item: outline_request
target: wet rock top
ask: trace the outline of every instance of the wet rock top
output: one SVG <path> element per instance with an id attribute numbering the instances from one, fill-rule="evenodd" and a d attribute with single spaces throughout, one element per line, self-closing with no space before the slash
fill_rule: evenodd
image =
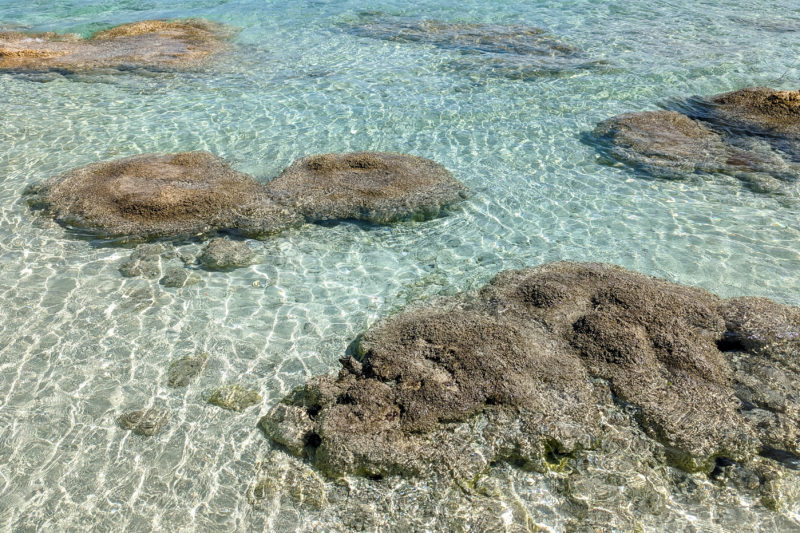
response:
<path id="1" fill-rule="evenodd" d="M 96 163 L 73 170 L 28 189 L 29 202 L 33 207 L 43 209 L 60 223 L 90 231 L 102 237 L 124 237 L 141 240 L 162 237 L 190 237 L 225 230 L 234 230 L 250 237 L 273 234 L 301 221 L 297 214 L 277 205 L 267 197 L 261 185 L 248 175 L 233 170 L 223 159 L 206 152 L 187 152 L 176 154 L 135 156 L 118 160 Z"/>
<path id="2" fill-rule="evenodd" d="M 84 39 L 75 34 L 0 32 L 0 70 L 80 70 L 136 66 L 149 67 L 185 68 L 200 65 L 211 57 L 227 48 L 226 40 L 230 35 L 230 30 L 219 24 L 199 19 L 182 21 L 145 20 L 119 26 L 94 34 L 90 39 Z"/>
<path id="3" fill-rule="evenodd" d="M 745 464 L 774 449 L 796 458 L 800 427 L 800 389 L 795 358 L 800 346 L 800 309 L 757 298 L 721 299 L 701 289 L 682 286 L 609 265 L 554 262 L 534 269 L 503 272 L 478 291 L 416 307 L 380 321 L 364 333 L 338 375 L 313 378 L 272 408 L 260 423 L 268 436 L 296 455 L 308 458 L 320 470 L 334 476 L 350 473 L 373 477 L 393 475 L 472 479 L 498 460 L 538 469 L 553 468 L 582 450 L 595 449 L 604 438 L 603 413 L 613 409 L 642 429 L 652 443 L 651 457 L 686 471 L 711 473 L 720 460 Z"/>
<path id="4" fill-rule="evenodd" d="M 375 152 L 352 152 L 354 153 L 313 155 L 296 161 L 265 186 L 272 198 L 299 211 L 310 221 L 341 219 L 357 219 L 375 223 L 386 223 L 407 219 L 421 220 L 437 216 L 443 208 L 466 197 L 467 189 L 442 166 L 428 159 L 412 155 Z"/>

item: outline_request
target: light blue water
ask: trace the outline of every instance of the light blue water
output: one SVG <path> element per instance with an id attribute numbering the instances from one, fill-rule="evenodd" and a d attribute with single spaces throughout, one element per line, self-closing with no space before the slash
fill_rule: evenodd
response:
<path id="1" fill-rule="evenodd" d="M 543 2 L 477 1 L 373 2 L 369 11 L 450 22 L 477 22 L 538 26 L 606 66 L 514 80 L 474 67 L 459 50 L 369 38 L 346 31 L 364 7 L 357 2 L 220 0 L 162 2 L 59 0 L 21 2 L 0 0 L 0 27 L 84 33 L 139 19 L 201 17 L 239 27 L 235 51 L 203 73 L 109 72 L 69 76 L 0 74 L 0 529 L 66 531 L 92 525 L 101 530 L 352 529 L 327 508 L 286 504 L 280 497 L 253 507 L 246 496 L 272 446 L 255 427 L 260 414 L 308 376 L 334 370 L 343 350 L 359 331 L 409 300 L 476 287 L 501 270 L 561 259 L 606 261 L 728 295 L 757 294 L 800 305 L 800 236 L 796 203 L 748 191 L 735 180 L 715 178 L 671 182 L 644 178 L 627 169 L 599 165 L 595 149 L 579 141 L 598 121 L 623 112 L 654 109 L 672 99 L 760 85 L 795 90 L 799 74 L 800 5 L 791 0 L 732 2 L 556 1 Z M 264 242 L 250 242 L 260 258 L 255 266 L 230 273 L 202 273 L 203 282 L 187 289 L 165 289 L 155 281 L 120 277 L 117 267 L 127 250 L 94 247 L 30 212 L 18 198 L 25 186 L 81 164 L 140 153 L 207 149 L 265 181 L 297 158 L 314 153 L 356 150 L 398 151 L 429 157 L 446 166 L 475 193 L 449 218 L 377 229 L 347 223 L 332 227 L 307 226 Z M 499 500 L 538 525 L 560 530 L 565 523 L 558 499 L 532 478 L 510 472 Z M 349 481 L 364 492 L 378 529 L 416 508 L 408 492 L 432 499 L 424 484 L 368 487 L 360 480 Z M 168 430 L 148 440 L 121 430 L 113 421 L 120 411 L 147 405 L 165 406 L 173 412 Z M 236 381 L 260 390 L 265 403 L 239 414 L 205 404 L 210 388 Z M 199 381 L 182 391 L 165 386 L 169 361 L 200 351 L 211 354 L 211 364 Z M 669 513 L 702 527 L 714 527 L 720 516 L 701 516 L 675 502 Z M 442 504 L 443 521 L 486 512 L 462 502 L 453 510 Z M 744 504 L 738 520 L 769 521 Z"/>

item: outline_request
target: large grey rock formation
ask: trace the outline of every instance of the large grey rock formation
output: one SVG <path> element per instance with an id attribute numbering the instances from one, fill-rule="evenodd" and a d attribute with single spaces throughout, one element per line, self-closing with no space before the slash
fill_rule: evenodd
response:
<path id="1" fill-rule="evenodd" d="M 384 319 L 367 330 L 337 376 L 317 376 L 288 395 L 260 421 L 268 436 L 294 454 L 308 459 L 323 472 L 334 477 L 347 473 L 375 477 L 396 475 L 447 478 L 469 485 L 499 460 L 540 471 L 570 467 L 579 455 L 603 449 L 613 436 L 607 434 L 610 417 L 630 420 L 642 433 L 642 449 L 632 450 L 647 466 L 660 462 L 684 471 L 713 475 L 733 464 L 747 472 L 762 471 L 760 454 L 770 458 L 780 472 L 797 459 L 800 421 L 800 392 L 796 359 L 800 345 L 800 309 L 757 298 L 721 299 L 709 293 L 604 264 L 554 263 L 532 269 L 502 272 L 479 291 L 441 300 Z"/>

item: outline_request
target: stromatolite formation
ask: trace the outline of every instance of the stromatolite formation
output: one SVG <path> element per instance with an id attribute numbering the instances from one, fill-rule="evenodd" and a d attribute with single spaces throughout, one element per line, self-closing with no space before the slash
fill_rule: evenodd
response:
<path id="1" fill-rule="evenodd" d="M 150 67 L 182 69 L 200 65 L 214 55 L 227 48 L 226 40 L 231 31 L 220 24 L 198 19 L 181 21 L 145 20 L 119 26 L 94 34 L 90 39 L 84 39 L 75 34 L 0 32 L 0 70 L 35 71 L 51 70 L 80 71 L 102 68 L 139 67 Z"/>
<path id="2" fill-rule="evenodd" d="M 554 37 L 542 29 L 530 26 L 483 23 L 459 23 L 391 16 L 367 15 L 344 27 L 346 31 L 357 36 L 406 43 L 417 43 L 455 52 L 459 55 L 446 66 L 450 69 L 485 75 L 501 76 L 513 79 L 527 79 L 604 66 L 602 62 L 589 59 L 586 54 L 576 47 Z"/>
<path id="3" fill-rule="evenodd" d="M 797 181 L 800 176 L 800 91 L 778 91 L 758 86 L 705 98 L 692 98 L 677 111 L 651 111 L 619 115 L 598 124 L 591 136 L 601 153 L 613 161 L 620 161 L 657 177 L 680 179 L 690 175 L 721 173 L 736 177 L 756 191 L 798 195 Z"/>
<path id="4" fill-rule="evenodd" d="M 260 237 L 277 233 L 290 226 L 298 224 L 303 220 L 294 211 L 278 205 L 269 198 L 261 185 L 248 175 L 233 170 L 223 159 L 206 152 L 188 152 L 176 154 L 135 156 L 118 160 L 96 163 L 72 170 L 27 190 L 31 207 L 43 209 L 58 222 L 102 237 L 144 240 L 162 237 L 187 238 L 224 231 L 234 231 L 247 236 Z"/>
<path id="5" fill-rule="evenodd" d="M 661 461 L 682 471 L 714 475 L 731 465 L 762 472 L 760 455 L 770 458 L 779 472 L 796 460 L 800 441 L 800 366 L 795 362 L 800 346 L 800 309 L 757 298 L 721 299 L 707 292 L 603 264 L 555 263 L 532 269 L 502 272 L 481 290 L 410 309 L 383 320 L 367 330 L 337 376 L 316 377 L 286 396 L 260 422 L 269 437 L 330 475 L 451 477 L 467 485 L 500 460 L 541 471 L 574 467 L 580 454 L 603 448 L 611 439 L 606 421 L 616 417 L 640 428 L 647 444 L 632 452 L 648 465 Z"/>
<path id="6" fill-rule="evenodd" d="M 274 200 L 301 212 L 310 222 L 343 219 L 356 219 L 376 223 L 389 223 L 401 220 L 422 220 L 437 216 L 444 208 L 461 200 L 466 196 L 467 189 L 442 166 L 428 159 L 412 155 L 375 152 L 352 152 L 354 153 L 313 155 L 296 161 L 265 186 Z"/>

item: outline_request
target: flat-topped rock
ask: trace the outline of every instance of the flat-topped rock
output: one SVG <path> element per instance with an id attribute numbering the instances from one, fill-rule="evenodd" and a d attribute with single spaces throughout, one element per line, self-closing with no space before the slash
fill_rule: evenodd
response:
<path id="1" fill-rule="evenodd" d="M 223 159 L 207 152 L 186 152 L 177 154 L 155 155 L 150 154 L 91 164 L 55 177 L 26 191 L 30 206 L 42 209 L 59 223 L 104 238 L 119 238 L 136 241 L 158 238 L 184 239 L 224 231 L 235 231 L 247 236 L 260 237 L 277 233 L 290 226 L 301 223 L 302 218 L 291 210 L 277 204 L 268 197 L 262 186 L 250 176 L 233 170 Z"/>
<path id="2" fill-rule="evenodd" d="M 644 443 L 636 452 L 645 469 L 660 462 L 687 472 L 715 473 L 720 465 L 737 464 L 746 469 L 763 457 L 776 457 L 776 469 L 790 468 L 784 457 L 797 457 L 800 402 L 797 387 L 798 369 L 793 360 L 800 351 L 800 310 L 758 298 L 723 300 L 707 292 L 604 264 L 554 263 L 531 269 L 503 272 L 478 291 L 437 300 L 381 320 L 363 334 L 337 376 L 314 377 L 288 395 L 260 421 L 267 435 L 291 453 L 307 458 L 326 475 L 403 476 L 452 479 L 468 484 L 498 460 L 542 471 L 567 468 L 577 458 L 603 444 L 609 416 L 638 428 Z"/>
<path id="3" fill-rule="evenodd" d="M 119 26 L 97 33 L 87 40 L 75 34 L 0 32 L 0 70 L 56 70 L 79 71 L 103 68 L 136 67 L 153 67 L 183 69 L 200 65 L 216 54 L 226 49 L 230 30 L 222 25 L 199 19 L 181 21 L 145 20 Z"/>
<path id="4" fill-rule="evenodd" d="M 354 219 L 375 223 L 388 223 L 404 220 L 423 220 L 438 216 L 442 210 L 466 197 L 467 189 L 442 166 L 428 159 L 411 155 L 375 152 L 352 152 L 354 153 L 313 155 L 296 161 L 265 186 L 274 200 L 300 212 L 310 221 Z"/>
<path id="5" fill-rule="evenodd" d="M 654 176 L 671 179 L 680 179 L 699 174 L 725 174 L 739 179 L 754 191 L 796 196 L 800 193 L 797 184 L 800 172 L 800 92 L 756 87 L 705 98 L 696 97 L 679 106 L 679 110 L 650 111 L 624 114 L 602 121 L 590 135 L 592 142 L 607 161 L 624 163 Z"/>
<path id="6" fill-rule="evenodd" d="M 211 270 L 230 270 L 247 266 L 253 262 L 254 258 L 254 253 L 250 247 L 244 242 L 223 238 L 214 238 L 206 244 L 198 258 L 199 263 L 205 268 Z"/>

